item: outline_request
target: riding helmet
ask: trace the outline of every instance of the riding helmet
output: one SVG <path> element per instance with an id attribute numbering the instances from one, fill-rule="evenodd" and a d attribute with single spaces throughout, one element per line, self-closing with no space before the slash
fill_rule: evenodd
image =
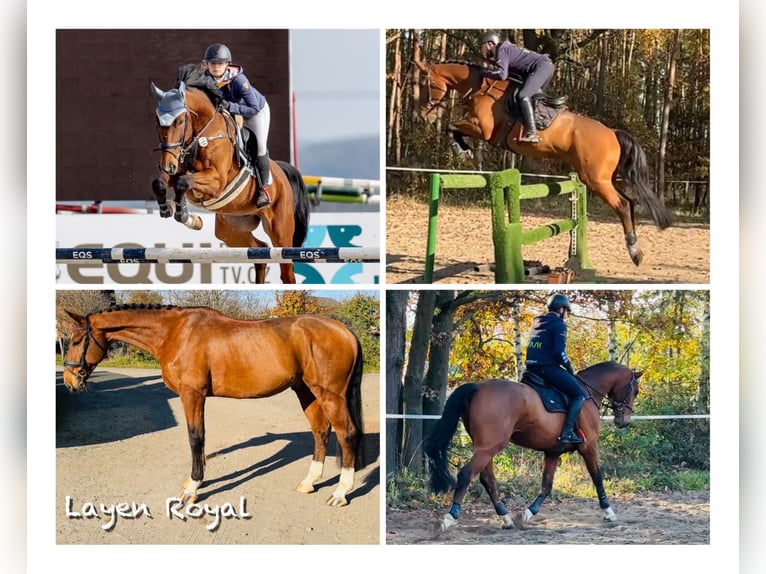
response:
<path id="1" fill-rule="evenodd" d="M 500 43 L 500 39 L 498 34 L 493 32 L 486 32 L 481 38 L 480 44 L 485 44 L 483 43 L 491 42 L 496 45 Z"/>
<path id="2" fill-rule="evenodd" d="M 547 305 L 548 310 L 552 311 L 556 311 L 562 308 L 566 309 L 569 313 L 571 310 L 569 300 L 565 295 L 557 293 L 550 296 L 548 300 Z"/>
<path id="3" fill-rule="evenodd" d="M 228 63 L 232 61 L 231 53 L 228 47 L 223 44 L 211 44 L 205 52 L 203 60 L 204 63 Z"/>

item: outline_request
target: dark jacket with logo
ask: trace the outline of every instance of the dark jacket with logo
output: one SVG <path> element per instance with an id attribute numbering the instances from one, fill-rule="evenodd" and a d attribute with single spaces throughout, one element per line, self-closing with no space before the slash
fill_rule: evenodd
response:
<path id="1" fill-rule="evenodd" d="M 227 69 L 218 85 L 225 99 L 230 102 L 229 107 L 230 113 L 240 115 L 244 118 L 249 118 L 255 115 L 261 111 L 265 105 L 266 101 L 265 97 L 257 90 L 252 86 L 245 75 L 241 66 L 230 65 Z M 208 76 L 210 72 L 205 72 Z"/>
<path id="2" fill-rule="evenodd" d="M 527 348 L 526 366 L 563 366 L 570 374 L 574 374 L 574 370 L 570 362 L 566 352 L 567 325 L 556 313 L 551 312 L 534 318 Z"/>

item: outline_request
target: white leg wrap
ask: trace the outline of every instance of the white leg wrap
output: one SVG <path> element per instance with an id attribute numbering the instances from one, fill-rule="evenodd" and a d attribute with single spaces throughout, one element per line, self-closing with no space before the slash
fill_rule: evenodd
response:
<path id="1" fill-rule="evenodd" d="M 604 520 L 607 521 L 611 522 L 616 520 L 616 515 L 614 511 L 613 511 L 611 507 L 609 507 L 605 509 L 604 514 Z"/>
<path id="2" fill-rule="evenodd" d="M 523 522 L 529 522 L 532 520 L 534 516 L 532 512 L 527 508 L 524 512 L 523 515 Z"/>
<path id="3" fill-rule="evenodd" d="M 445 532 L 449 528 L 454 525 L 457 521 L 451 514 L 448 513 L 443 516 L 442 522 L 439 525 L 439 533 Z"/>
<path id="4" fill-rule="evenodd" d="M 298 492 L 307 493 L 313 492 L 314 490 L 313 484 L 322 477 L 324 463 L 320 461 L 312 461 L 307 475 L 296 489 Z"/>

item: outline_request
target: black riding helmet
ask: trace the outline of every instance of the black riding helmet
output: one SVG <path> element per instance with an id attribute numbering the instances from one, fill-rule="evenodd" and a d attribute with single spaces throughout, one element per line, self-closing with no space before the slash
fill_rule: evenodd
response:
<path id="1" fill-rule="evenodd" d="M 203 63 L 228 63 L 232 61 L 231 53 L 228 47 L 223 44 L 212 44 L 206 49 L 203 60 Z"/>
<path id="2" fill-rule="evenodd" d="M 566 309 L 567 311 L 571 313 L 571 310 L 569 300 L 565 295 L 557 293 L 550 296 L 548 300 L 547 305 L 548 310 L 553 311 L 557 311 L 562 308 Z"/>

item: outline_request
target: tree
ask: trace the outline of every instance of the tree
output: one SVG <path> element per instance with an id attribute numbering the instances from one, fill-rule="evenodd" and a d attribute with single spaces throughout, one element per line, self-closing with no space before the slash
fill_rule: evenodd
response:
<path id="1" fill-rule="evenodd" d="M 272 310 L 272 315 L 276 317 L 294 316 L 304 314 L 315 314 L 321 310 L 316 297 L 308 291 L 288 290 L 275 292 L 275 305 Z"/>
<path id="2" fill-rule="evenodd" d="M 401 384 L 404 365 L 406 328 L 406 308 L 408 292 L 403 290 L 388 290 L 386 294 L 386 413 L 402 413 Z M 397 474 L 400 468 L 401 431 L 402 421 L 395 419 L 386 419 L 386 467 L 388 474 Z"/>

